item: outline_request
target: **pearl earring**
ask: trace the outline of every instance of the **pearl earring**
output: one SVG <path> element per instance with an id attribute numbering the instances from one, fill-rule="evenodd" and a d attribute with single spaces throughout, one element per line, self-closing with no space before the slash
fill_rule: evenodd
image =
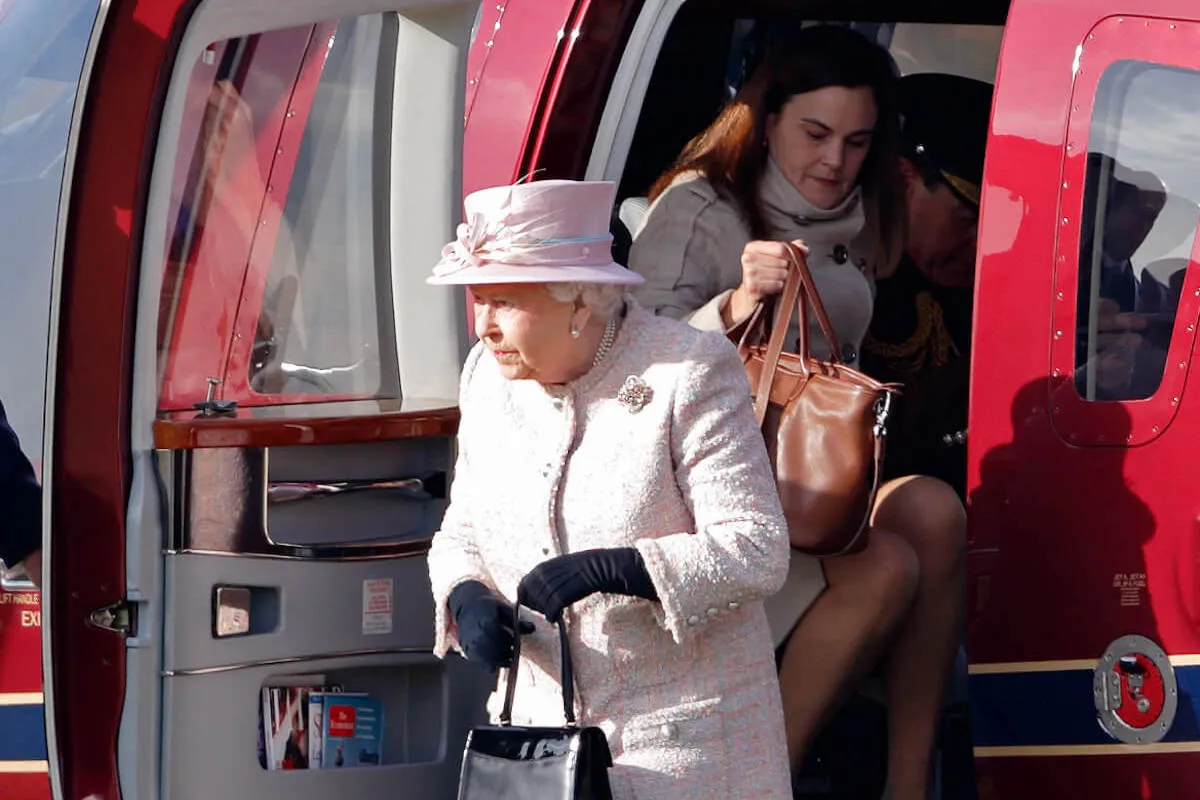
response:
<path id="1" fill-rule="evenodd" d="M 573 323 L 570 329 L 570 336 L 575 339 L 578 339 L 580 336 L 580 331 Z"/>

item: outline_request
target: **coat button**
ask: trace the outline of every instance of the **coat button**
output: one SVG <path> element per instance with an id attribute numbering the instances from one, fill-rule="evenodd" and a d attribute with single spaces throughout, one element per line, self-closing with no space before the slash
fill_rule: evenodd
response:
<path id="1" fill-rule="evenodd" d="M 853 344 L 846 343 L 841 346 L 842 363 L 851 364 L 857 360 L 857 351 Z"/>
<path id="2" fill-rule="evenodd" d="M 718 609 L 714 607 L 715 608 L 709 608 L 706 613 L 710 617 L 716 617 L 720 613 Z"/>
<path id="3" fill-rule="evenodd" d="M 660 728 L 661 735 L 670 740 L 677 740 L 679 734 L 678 727 L 673 723 L 665 723 Z"/>
<path id="4" fill-rule="evenodd" d="M 691 626 L 697 625 L 700 621 L 700 617 L 696 615 L 691 615 L 687 620 L 687 624 Z"/>
<path id="5" fill-rule="evenodd" d="M 551 549 L 544 547 L 542 550 L 543 555 L 549 555 Z"/>
<path id="6" fill-rule="evenodd" d="M 731 611 L 737 611 L 740 607 L 739 603 L 735 602 L 728 602 L 728 609 Z"/>
<path id="7" fill-rule="evenodd" d="M 833 258 L 836 263 L 840 265 L 847 263 L 849 256 L 848 248 L 843 244 L 837 244 L 833 250 Z"/>

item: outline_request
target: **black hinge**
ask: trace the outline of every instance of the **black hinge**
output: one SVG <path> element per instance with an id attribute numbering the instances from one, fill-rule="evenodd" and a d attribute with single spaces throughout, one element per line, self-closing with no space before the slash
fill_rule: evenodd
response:
<path id="1" fill-rule="evenodd" d="M 136 625 L 137 621 L 136 606 L 124 599 L 110 605 L 97 609 L 90 614 L 88 624 L 94 627 L 128 636 L 136 635 Z"/>

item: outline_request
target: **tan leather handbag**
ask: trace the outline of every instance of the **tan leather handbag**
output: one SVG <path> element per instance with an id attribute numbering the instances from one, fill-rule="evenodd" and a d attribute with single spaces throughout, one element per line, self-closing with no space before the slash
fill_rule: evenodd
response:
<path id="1" fill-rule="evenodd" d="M 885 384 L 842 364 L 837 339 L 814 284 L 802 250 L 789 244 L 792 267 L 777 306 L 765 346 L 767 310 L 761 302 L 747 322 L 729 333 L 738 344 L 754 394 L 756 418 L 761 426 L 775 471 L 780 497 L 789 523 L 791 546 L 817 556 L 833 556 L 855 552 L 864 547 L 880 478 L 891 399 L 900 384 Z M 821 361 L 810 357 L 807 307 L 810 302 L 832 351 L 833 361 Z M 799 353 L 782 352 L 793 310 L 799 313 Z"/>

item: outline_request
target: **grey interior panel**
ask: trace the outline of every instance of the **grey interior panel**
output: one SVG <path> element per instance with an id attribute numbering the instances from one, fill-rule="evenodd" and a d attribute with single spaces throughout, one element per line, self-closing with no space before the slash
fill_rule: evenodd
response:
<path id="1" fill-rule="evenodd" d="M 269 450 L 268 475 L 270 480 L 311 480 L 388 478 L 420 473 L 427 470 L 445 470 L 451 467 L 446 458 L 453 452 L 453 439 L 449 437 L 432 437 L 423 439 L 408 439 L 400 441 L 380 441 L 367 443 L 274 447 Z"/>
<path id="2" fill-rule="evenodd" d="M 166 618 L 172 621 L 164 632 L 163 669 L 169 673 L 260 662 L 285 657 L 314 657 L 367 650 L 432 649 L 434 612 L 425 557 L 420 556 L 375 560 L 330 562 L 312 560 L 187 553 L 167 555 L 165 573 Z M 219 586 L 278 588 L 278 625 L 269 633 L 220 639 L 213 637 L 214 589 Z M 392 632 L 388 633 L 363 633 L 364 580 L 391 579 L 393 590 Z M 261 626 L 252 618 L 249 623 L 252 630 Z"/>
<path id="3" fill-rule="evenodd" d="M 429 538 L 443 516 L 447 503 L 444 498 L 417 500 L 407 497 L 402 493 L 384 489 L 349 493 L 295 501 L 270 506 L 267 513 L 267 529 L 270 540 L 276 544 L 309 547 L 404 542 Z"/>
<path id="4" fill-rule="evenodd" d="M 166 729 L 163 745 L 163 797 L 172 800 L 210 800 L 214 798 L 287 798 L 291 800 L 324 800 L 328 798 L 389 798 L 393 800 L 437 800 L 455 797 L 459 762 L 468 729 L 484 720 L 484 704 L 496 678 L 453 655 L 441 662 L 428 652 L 319 660 L 166 678 L 165 717 L 179 721 Z M 346 691 L 366 691 L 383 702 L 385 719 L 383 762 L 382 766 L 316 770 L 270 771 L 263 769 L 256 758 L 261 687 L 290 676 L 314 673 L 343 684 Z"/>
<path id="5" fill-rule="evenodd" d="M 453 464 L 453 440 L 448 437 L 406 441 L 401 447 L 394 441 L 312 447 L 281 447 L 268 450 L 267 479 L 269 484 L 362 481 L 384 481 L 408 478 L 423 479 L 428 497 L 421 499 L 399 490 L 367 489 L 267 505 L 266 526 L 272 542 L 307 547 L 364 543 L 407 541 L 429 536 L 439 523 L 446 506 L 446 487 Z"/>

